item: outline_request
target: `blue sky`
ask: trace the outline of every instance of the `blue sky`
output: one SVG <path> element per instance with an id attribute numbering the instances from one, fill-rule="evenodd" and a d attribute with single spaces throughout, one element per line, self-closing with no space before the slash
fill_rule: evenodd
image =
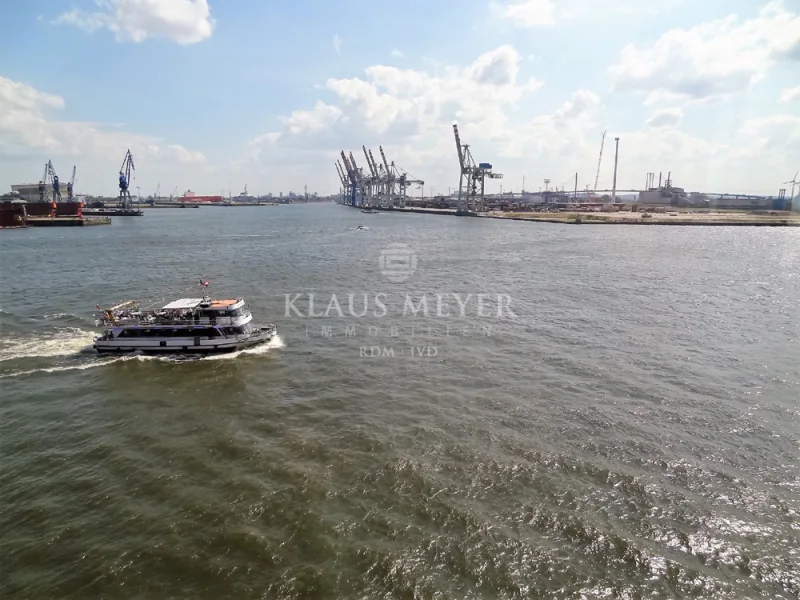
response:
<path id="1" fill-rule="evenodd" d="M 193 189 L 199 193 L 248 190 L 261 193 L 308 189 L 328 194 L 339 187 L 333 164 L 340 149 L 351 151 L 361 163 L 361 145 L 383 146 L 389 157 L 438 192 L 457 183 L 458 174 L 450 124 L 455 119 L 480 159 L 491 161 L 506 177 L 495 185 L 519 190 L 523 175 L 533 190 L 546 178 L 559 184 L 578 172 L 581 188 L 593 181 L 602 131 L 609 131 L 599 186 L 610 186 L 614 136 L 620 136 L 620 185 L 627 188 L 641 186 L 648 171 L 671 170 L 677 184 L 693 189 L 773 194 L 800 166 L 800 6 L 795 0 L 772 2 L 735 0 L 559 1 L 542 0 L 378 3 L 358 0 L 341 2 L 261 2 L 254 0 L 33 0 L 0 5 L 5 37 L 0 60 L 0 186 L 36 179 L 48 158 L 64 176 L 77 164 L 80 193 L 114 193 L 116 169 L 129 146 L 137 158 L 137 182 L 144 192 Z"/>

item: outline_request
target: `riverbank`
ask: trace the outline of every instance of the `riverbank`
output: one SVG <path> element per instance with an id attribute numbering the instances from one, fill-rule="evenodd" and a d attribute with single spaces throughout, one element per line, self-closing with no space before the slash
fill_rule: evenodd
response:
<path id="1" fill-rule="evenodd" d="M 757 214 L 745 212 L 712 212 L 704 213 L 688 212 L 654 213 L 611 212 L 601 213 L 518 213 L 496 212 L 480 215 L 492 218 L 522 221 L 533 221 L 565 224 L 646 225 L 697 226 L 800 226 L 800 215 L 775 211 L 771 211 L 776 214 Z"/>
<path id="2" fill-rule="evenodd" d="M 451 216 L 470 216 L 475 217 L 563 224 L 647 225 L 698 226 L 754 226 L 795 227 L 800 226 L 800 214 L 781 211 L 765 211 L 761 214 L 755 212 L 721 211 L 696 212 L 690 211 L 671 211 L 667 213 L 629 212 L 505 212 L 497 211 L 485 213 L 457 213 L 456 209 L 417 208 L 413 207 L 397 208 L 387 208 L 373 207 L 380 212 L 392 212 L 433 214 Z"/>

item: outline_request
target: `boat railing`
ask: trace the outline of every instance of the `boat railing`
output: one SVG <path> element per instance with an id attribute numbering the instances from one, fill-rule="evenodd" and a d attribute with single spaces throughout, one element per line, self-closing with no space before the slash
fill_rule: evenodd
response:
<path id="1" fill-rule="evenodd" d="M 174 317 L 151 315 L 135 315 L 114 317 L 110 318 L 106 317 L 97 320 L 97 323 L 106 326 L 123 326 L 127 325 L 142 326 L 176 326 L 183 327 L 200 325 L 205 326 L 240 326 L 245 321 L 252 317 L 250 311 L 244 311 L 238 317 L 218 317 L 214 318 L 204 317 L 196 319 L 191 316 L 183 317 Z"/>

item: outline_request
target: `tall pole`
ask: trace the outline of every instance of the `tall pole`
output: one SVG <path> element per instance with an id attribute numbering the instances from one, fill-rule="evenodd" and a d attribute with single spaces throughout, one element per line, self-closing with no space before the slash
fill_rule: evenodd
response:
<path id="1" fill-rule="evenodd" d="M 574 197 L 575 201 L 577 199 L 577 195 L 578 179 L 578 174 L 576 171 L 575 178 Z"/>
<path id="2" fill-rule="evenodd" d="M 525 186 L 525 177 L 523 174 L 522 187 L 522 191 L 524 194 Z"/>
<path id="3" fill-rule="evenodd" d="M 618 164 L 619 146 L 619 137 L 615 137 L 615 143 L 616 147 L 615 154 L 614 173 L 613 177 L 612 198 L 612 202 L 616 204 L 616 197 L 617 175 Z"/>

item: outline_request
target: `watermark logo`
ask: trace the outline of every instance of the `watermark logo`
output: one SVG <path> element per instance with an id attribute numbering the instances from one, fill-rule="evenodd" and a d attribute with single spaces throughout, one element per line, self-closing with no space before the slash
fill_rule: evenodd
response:
<path id="1" fill-rule="evenodd" d="M 384 277 L 389 281 L 393 283 L 401 283 L 408 280 L 414 273 L 417 267 L 417 257 L 415 252 L 410 246 L 400 243 L 389 244 L 389 245 L 382 249 L 379 258 L 379 266 Z"/>

